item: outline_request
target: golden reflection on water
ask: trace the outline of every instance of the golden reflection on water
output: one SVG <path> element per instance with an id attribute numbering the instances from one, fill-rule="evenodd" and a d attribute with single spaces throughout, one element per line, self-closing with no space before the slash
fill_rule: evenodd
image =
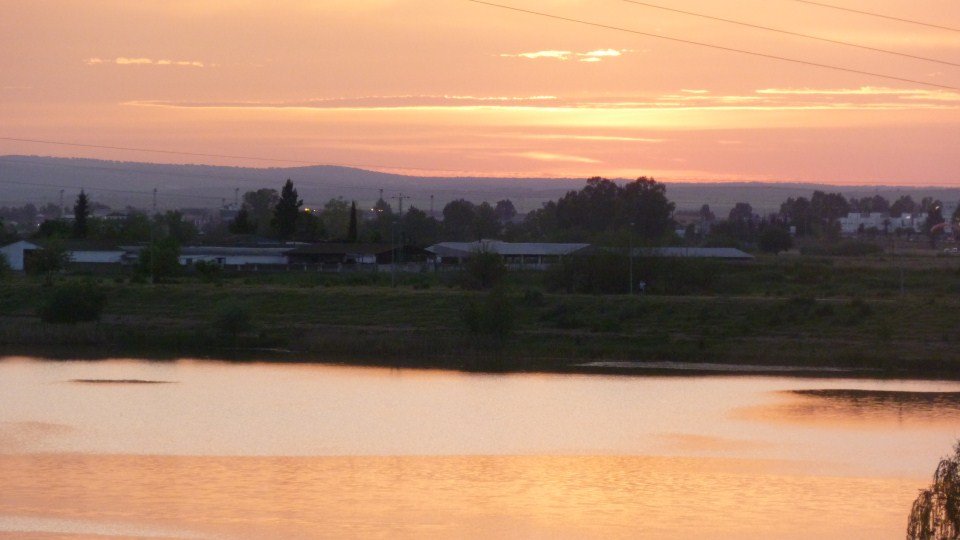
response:
<path id="1" fill-rule="evenodd" d="M 752 377 L 610 377 L 554 375 L 492 375 L 300 365 L 197 362 L 150 363 L 133 361 L 59 362 L 12 359 L 0 362 L 0 538 L 312 538 L 316 537 L 463 538 L 513 537 L 674 538 L 867 538 L 902 537 L 909 506 L 942 455 L 960 435 L 958 383 Z"/>
<path id="2" fill-rule="evenodd" d="M 906 512 L 923 480 L 809 476 L 791 473 L 773 461 L 604 456 L 528 457 L 210 457 L 36 454 L 0 456 L 0 530 L 4 530 L 4 518 L 36 523 L 35 532 L 81 533 L 108 526 L 117 535 L 192 538 L 304 538 L 327 537 L 445 538 L 690 538 L 699 537 L 722 538 L 900 538 L 904 529 Z M 31 527 L 19 524 L 21 534 Z"/>

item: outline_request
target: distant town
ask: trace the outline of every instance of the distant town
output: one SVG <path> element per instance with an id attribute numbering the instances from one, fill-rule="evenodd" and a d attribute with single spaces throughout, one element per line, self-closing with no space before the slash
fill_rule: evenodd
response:
<path id="1" fill-rule="evenodd" d="M 46 249 L 60 252 L 65 265 L 91 270 L 142 265 L 150 253 L 174 259 L 179 266 L 192 269 L 198 264 L 242 270 L 265 270 L 298 266 L 302 269 L 341 270 L 390 265 L 394 269 L 419 270 L 460 264 L 474 252 L 485 249 L 500 254 L 510 267 L 540 269 L 566 255 L 597 249 L 689 248 L 669 251 L 673 255 L 728 258 L 749 257 L 748 252 L 780 253 L 799 247 L 817 253 L 851 249 L 856 255 L 883 251 L 893 239 L 956 254 L 957 224 L 960 218 L 957 201 L 940 201 L 928 196 L 916 201 L 907 194 L 891 201 L 880 195 L 847 198 L 843 194 L 815 191 L 808 197 L 788 197 L 777 212 L 757 213 L 749 202 L 737 202 L 726 215 L 718 215 L 705 203 L 696 211 L 677 211 L 663 184 L 643 177 L 629 183 L 597 178 L 538 209 L 521 214 L 510 199 L 491 201 L 452 200 L 437 210 L 404 204 L 404 197 L 361 199 L 331 198 L 319 207 L 305 206 L 292 179 L 278 186 L 250 190 L 218 209 L 187 207 L 167 211 L 109 207 L 81 191 L 72 203 L 0 207 L 0 244 L 8 265 L 17 271 L 30 270 L 31 254 Z M 153 262 L 152 270 L 173 268 Z M 646 254 L 669 252 L 647 249 Z"/>

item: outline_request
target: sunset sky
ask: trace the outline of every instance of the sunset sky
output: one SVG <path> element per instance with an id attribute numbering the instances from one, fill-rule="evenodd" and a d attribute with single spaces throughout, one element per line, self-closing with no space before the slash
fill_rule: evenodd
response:
<path id="1" fill-rule="evenodd" d="M 421 175 L 652 176 L 666 180 L 760 180 L 937 185 L 960 185 L 960 92 L 921 84 L 960 87 L 960 67 L 803 39 L 613 0 L 503 0 L 499 3 L 639 31 L 911 79 L 905 82 L 767 59 L 531 15 L 460 0 L 3 0 L 0 21 L 0 137 L 238 156 L 232 158 L 136 152 L 0 140 L 0 153 L 93 157 L 134 161 L 183 162 L 253 166 L 297 165 L 296 161 L 351 165 Z M 833 10 L 793 0 L 658 0 L 654 4 L 960 64 L 960 33 Z M 831 0 L 833 4 L 960 28 L 960 1 Z M 239 155 L 291 162 L 242 159 Z"/>

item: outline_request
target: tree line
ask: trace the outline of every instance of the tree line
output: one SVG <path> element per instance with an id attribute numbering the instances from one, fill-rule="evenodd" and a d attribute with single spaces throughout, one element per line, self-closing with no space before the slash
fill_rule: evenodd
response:
<path id="1" fill-rule="evenodd" d="M 706 203 L 697 214 L 697 223 L 690 223 L 683 235 L 676 235 L 675 204 L 668 199 L 665 185 L 644 176 L 625 184 L 596 176 L 587 180 L 583 186 L 520 217 L 511 200 L 475 203 L 464 199 L 451 200 L 443 207 L 441 220 L 412 205 L 401 214 L 381 198 L 370 209 L 358 210 L 357 202 L 335 197 L 318 208 L 306 208 L 291 178 L 279 189 L 263 188 L 246 192 L 235 217 L 226 221 L 212 221 L 201 229 L 176 210 L 153 214 L 132 210 L 109 219 L 91 217 L 98 205 L 81 190 L 74 205 L 72 223 L 60 217 L 45 220 L 33 236 L 39 238 L 70 238 L 132 243 L 166 240 L 182 245 L 197 242 L 234 242 L 253 237 L 302 242 L 350 242 L 401 243 L 424 247 L 442 241 L 472 241 L 483 239 L 536 242 L 582 242 L 610 245 L 658 245 L 743 246 L 774 252 L 790 248 L 793 236 L 832 240 L 840 236 L 840 219 L 852 212 L 883 212 L 892 218 L 920 212 L 926 214 L 925 231 L 946 220 L 942 213 L 943 203 L 928 197 L 916 203 L 908 194 L 891 202 L 881 196 L 845 198 L 842 194 L 816 191 L 809 197 L 787 198 L 776 213 L 759 216 L 749 203 L 737 203 L 724 220 L 717 217 Z M 17 234 L 0 224 L 0 241 L 15 239 Z M 38 209 L 23 207 L 18 215 L 28 218 Z M 870 233 L 899 232 L 892 229 Z M 956 212 L 950 219 L 960 220 Z"/>

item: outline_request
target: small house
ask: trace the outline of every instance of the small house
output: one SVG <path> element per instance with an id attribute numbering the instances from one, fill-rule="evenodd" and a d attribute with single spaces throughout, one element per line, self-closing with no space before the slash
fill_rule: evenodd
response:
<path id="1" fill-rule="evenodd" d="M 0 253 L 6 260 L 12 270 L 24 272 L 25 264 L 25 260 L 28 256 L 28 252 L 43 249 L 39 245 L 26 241 L 22 240 L 0 247 Z"/>

